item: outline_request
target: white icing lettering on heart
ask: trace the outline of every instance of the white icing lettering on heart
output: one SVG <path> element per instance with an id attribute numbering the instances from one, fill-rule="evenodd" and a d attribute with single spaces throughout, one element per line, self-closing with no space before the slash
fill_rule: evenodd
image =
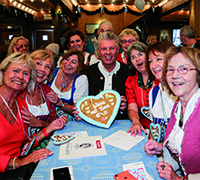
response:
<path id="1" fill-rule="evenodd" d="M 120 106 L 121 98 L 118 92 L 111 90 L 104 90 L 96 96 L 88 96 L 84 97 L 81 99 L 76 103 L 76 107 L 77 107 L 79 112 L 79 116 L 84 120 L 94 125 L 106 128 L 109 128 L 112 123 L 114 120 L 118 112 Z"/>

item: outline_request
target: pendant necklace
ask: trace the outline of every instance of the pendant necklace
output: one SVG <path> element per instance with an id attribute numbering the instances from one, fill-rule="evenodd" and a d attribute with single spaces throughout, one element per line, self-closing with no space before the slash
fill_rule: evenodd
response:
<path id="1" fill-rule="evenodd" d="M 41 108 L 41 104 L 40 104 L 35 96 L 33 96 L 33 97 L 37 103 L 40 108 Z M 40 99 L 43 101 L 41 97 L 41 92 L 40 95 Z M 41 89 L 41 88 L 40 87 L 40 89 Z"/>
<path id="2" fill-rule="evenodd" d="M 7 107 L 12 115 L 23 130 L 24 134 L 27 136 L 30 141 L 31 139 L 27 134 L 24 129 L 24 128 L 18 120 L 15 115 L 11 109 L 8 105 L 4 98 L 3 98 L 1 94 L 0 95 L 0 96 L 4 103 Z M 15 101 L 17 108 L 17 112 L 19 112 L 19 114 L 21 122 L 22 122 L 22 118 L 21 115 L 18 105 L 17 101 L 15 99 Z"/>
<path id="3" fill-rule="evenodd" d="M 73 78 L 71 78 L 64 83 L 61 84 L 62 89 L 63 91 L 66 87 L 67 88 L 69 82 L 73 79 L 75 75 L 73 76 L 71 77 Z M 65 81 L 63 75 L 63 71 L 62 74 L 62 82 Z"/>

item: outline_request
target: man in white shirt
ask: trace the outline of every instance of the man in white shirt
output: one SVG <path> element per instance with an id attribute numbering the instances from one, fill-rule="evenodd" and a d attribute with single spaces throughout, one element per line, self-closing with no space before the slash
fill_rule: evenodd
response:
<path id="1" fill-rule="evenodd" d="M 122 101 L 124 106 L 121 110 L 126 108 L 126 100 L 127 102 L 125 95 L 125 82 L 128 76 L 131 75 L 129 70 L 128 70 L 126 65 L 117 61 L 116 60 L 117 55 L 119 50 L 118 41 L 118 37 L 112 33 L 108 32 L 105 32 L 100 35 L 97 42 L 97 50 L 99 55 L 101 59 L 101 61 L 91 66 L 90 65 L 88 77 L 89 89 L 89 95 L 96 95 L 100 92 L 107 89 L 111 89 L 117 91 L 121 96 Z M 126 119 L 128 118 L 126 110 L 125 110 L 123 114 L 118 113 L 117 119 Z"/>

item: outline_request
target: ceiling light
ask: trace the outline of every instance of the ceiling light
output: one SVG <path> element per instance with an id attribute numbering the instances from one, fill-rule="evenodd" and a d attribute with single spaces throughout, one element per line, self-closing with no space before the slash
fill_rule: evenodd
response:
<path id="1" fill-rule="evenodd" d="M 17 6 L 19 8 L 22 6 L 19 2 Z"/>
<path id="2" fill-rule="evenodd" d="M 86 5 L 89 6 L 89 3 Z"/>
<path id="3" fill-rule="evenodd" d="M 33 0 L 30 1 L 33 2 Z"/>
<path id="4" fill-rule="evenodd" d="M 71 0 L 75 7 L 76 6 L 78 5 L 76 1 L 75 0 Z"/>
<path id="5" fill-rule="evenodd" d="M 17 4 L 16 0 L 15 2 L 14 0 L 13 5 L 16 6 Z"/>
<path id="6" fill-rule="evenodd" d="M 101 6 L 101 4 L 98 5 Z"/>
<path id="7" fill-rule="evenodd" d="M 125 1 L 128 2 L 128 0 Z"/>
<path id="8" fill-rule="evenodd" d="M 26 8 L 25 7 L 24 4 L 21 8 L 22 10 Z"/>
<path id="9" fill-rule="evenodd" d="M 29 8 L 27 7 L 26 6 L 25 11 L 28 11 Z"/>

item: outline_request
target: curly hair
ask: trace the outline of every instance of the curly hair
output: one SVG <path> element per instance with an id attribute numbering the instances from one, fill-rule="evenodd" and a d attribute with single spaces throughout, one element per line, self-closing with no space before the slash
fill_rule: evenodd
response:
<path id="1" fill-rule="evenodd" d="M 139 37 L 136 31 L 132 29 L 125 29 L 119 34 L 118 38 L 119 36 L 119 40 L 121 44 L 121 41 L 124 36 L 131 35 L 135 37 L 136 41 L 139 41 Z"/>

